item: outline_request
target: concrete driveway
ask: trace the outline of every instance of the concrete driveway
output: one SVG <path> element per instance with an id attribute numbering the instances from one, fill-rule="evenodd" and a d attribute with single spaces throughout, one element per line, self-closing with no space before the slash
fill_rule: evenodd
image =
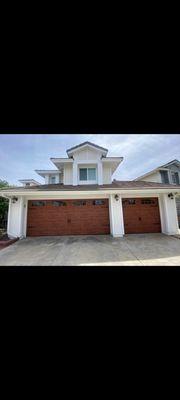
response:
<path id="1" fill-rule="evenodd" d="M 164 266 L 176 266 L 180 265 L 180 241 L 178 238 L 170 237 L 160 234 L 143 234 L 141 235 L 127 235 L 123 238 L 119 238 L 115 239 L 110 236 L 84 236 L 62 237 L 52 237 L 30 238 L 24 239 L 5 249 L 0 251 L 0 266 L 151 266 L 155 265 Z"/>

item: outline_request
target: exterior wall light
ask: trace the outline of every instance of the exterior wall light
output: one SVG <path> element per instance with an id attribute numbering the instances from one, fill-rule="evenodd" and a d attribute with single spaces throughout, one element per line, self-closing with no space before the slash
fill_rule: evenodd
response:
<path id="1" fill-rule="evenodd" d="M 114 197 L 117 202 L 119 199 L 119 195 L 117 193 Z"/>
<path id="2" fill-rule="evenodd" d="M 174 197 L 173 193 L 169 193 L 168 196 L 170 199 L 174 199 Z"/>
<path id="3" fill-rule="evenodd" d="M 12 197 L 12 203 L 15 204 L 18 200 L 18 198 L 16 197 Z"/>

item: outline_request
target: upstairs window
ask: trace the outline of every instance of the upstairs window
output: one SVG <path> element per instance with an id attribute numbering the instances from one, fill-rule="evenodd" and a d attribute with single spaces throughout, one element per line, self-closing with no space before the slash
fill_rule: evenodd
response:
<path id="1" fill-rule="evenodd" d="M 79 177 L 80 181 L 96 181 L 96 168 L 80 168 L 79 173 Z"/>
<path id="2" fill-rule="evenodd" d="M 162 183 L 167 184 L 169 184 L 169 180 L 168 171 L 160 171 Z"/>
<path id="3" fill-rule="evenodd" d="M 86 168 L 82 168 L 81 170 L 80 168 L 80 181 L 87 181 L 87 169 Z"/>
<path id="4" fill-rule="evenodd" d="M 178 172 L 174 172 L 170 175 L 172 175 L 172 183 L 175 184 L 179 185 L 179 176 Z"/>
<path id="5" fill-rule="evenodd" d="M 50 184 L 55 184 L 56 182 L 56 177 L 55 176 L 51 176 L 50 179 Z"/>

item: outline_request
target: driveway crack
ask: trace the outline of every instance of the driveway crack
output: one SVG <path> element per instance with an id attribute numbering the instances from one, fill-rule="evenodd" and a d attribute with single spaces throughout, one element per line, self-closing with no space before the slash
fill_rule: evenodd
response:
<path id="1" fill-rule="evenodd" d="M 126 241 L 126 238 L 125 241 L 126 246 L 131 254 L 134 256 L 132 257 L 135 257 L 138 262 L 139 260 L 139 262 L 143 267 L 144 265 L 144 264 L 136 255 L 132 250 Z"/>

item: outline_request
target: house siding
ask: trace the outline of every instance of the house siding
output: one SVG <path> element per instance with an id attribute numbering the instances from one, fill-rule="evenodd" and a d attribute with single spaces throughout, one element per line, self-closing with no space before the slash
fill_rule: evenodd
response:
<path id="1" fill-rule="evenodd" d="M 64 185 L 72 185 L 73 183 L 73 167 L 72 165 L 68 165 L 68 164 L 64 166 L 64 174 L 63 181 Z"/>
<path id="2" fill-rule="evenodd" d="M 112 174 L 111 171 L 111 167 L 107 165 L 103 165 L 103 184 L 110 184 L 112 181 L 112 177 L 111 179 Z"/>
<path id="3" fill-rule="evenodd" d="M 161 183 L 162 181 L 161 182 L 161 177 L 160 172 L 155 172 L 157 173 L 154 173 L 150 175 L 148 175 L 148 176 L 141 179 L 140 180 L 148 182 L 154 182 Z"/>

